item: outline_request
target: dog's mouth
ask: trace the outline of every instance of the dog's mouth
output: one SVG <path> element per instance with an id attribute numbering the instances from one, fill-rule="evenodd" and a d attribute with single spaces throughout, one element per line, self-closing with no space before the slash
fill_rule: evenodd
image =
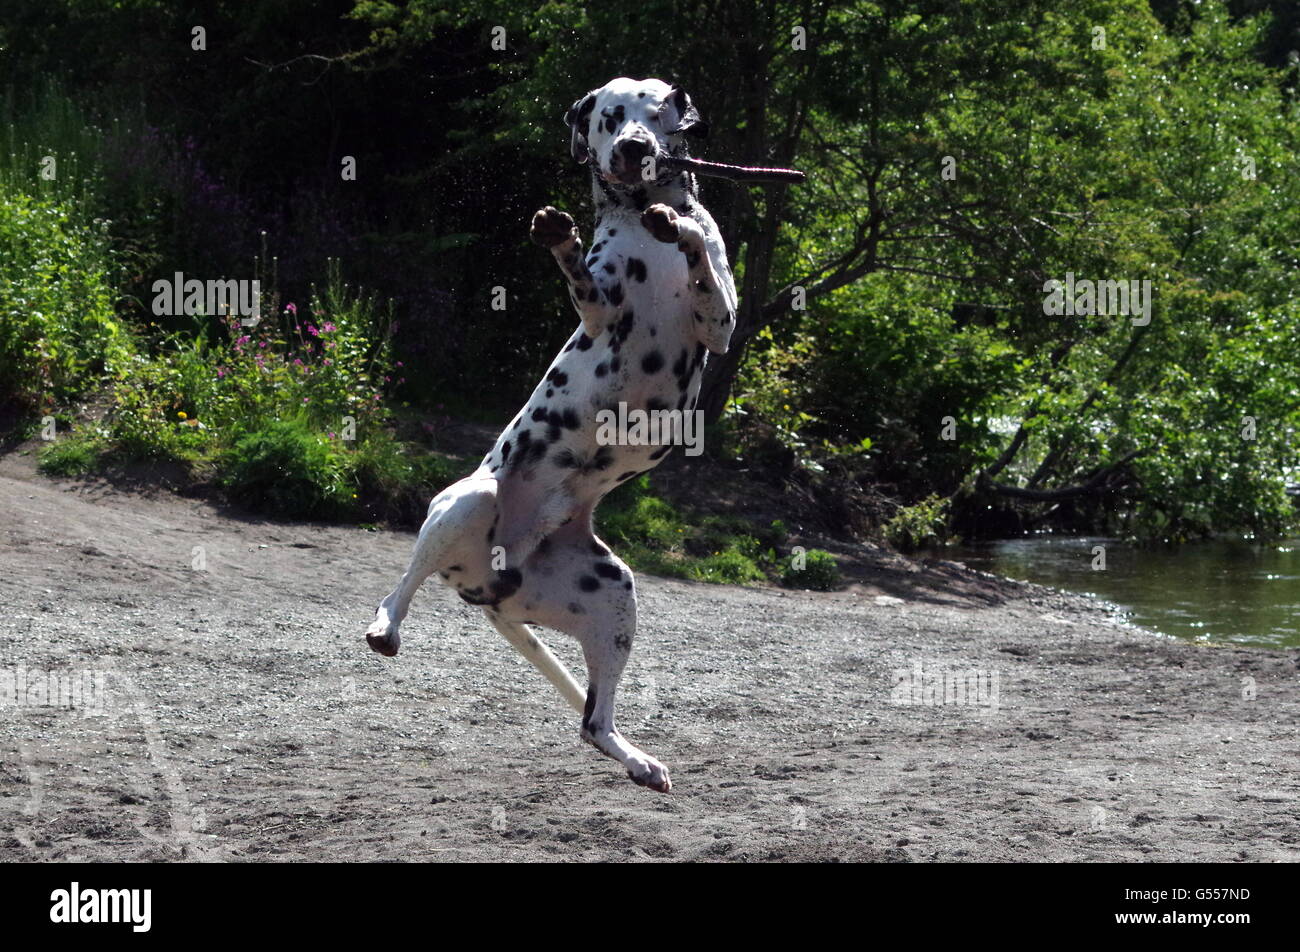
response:
<path id="1" fill-rule="evenodd" d="M 607 170 L 602 169 L 601 176 L 605 182 L 612 185 L 632 188 L 653 183 L 654 179 L 645 179 L 640 166 L 620 164 Z M 658 169 L 662 175 L 663 169 Z"/>

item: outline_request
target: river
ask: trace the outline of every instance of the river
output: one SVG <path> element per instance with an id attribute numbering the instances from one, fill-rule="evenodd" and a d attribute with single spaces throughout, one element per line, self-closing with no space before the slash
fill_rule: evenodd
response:
<path id="1" fill-rule="evenodd" d="M 1037 537 L 979 544 L 951 546 L 925 554 L 958 561 L 988 572 L 1105 598 L 1127 609 L 1132 622 L 1181 639 L 1232 642 L 1270 647 L 1300 647 L 1300 538 L 1267 544 L 1221 541 L 1152 548 L 1129 545 L 1105 538 Z M 1104 547 L 1104 568 L 1096 568 L 1096 546 Z"/>

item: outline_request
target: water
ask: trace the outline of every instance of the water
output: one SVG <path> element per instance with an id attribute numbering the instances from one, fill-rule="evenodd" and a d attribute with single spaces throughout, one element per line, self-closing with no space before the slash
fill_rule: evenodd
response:
<path id="1" fill-rule="evenodd" d="M 962 562 L 985 571 L 1103 598 L 1126 608 L 1131 621 L 1162 633 L 1191 640 L 1211 640 L 1271 647 L 1300 647 L 1300 538 L 1272 544 L 1220 541 L 1165 548 L 1136 547 L 1101 538 L 1034 538 L 949 547 L 926 554 Z M 1105 570 L 1093 571 L 1094 547 L 1105 546 Z"/>

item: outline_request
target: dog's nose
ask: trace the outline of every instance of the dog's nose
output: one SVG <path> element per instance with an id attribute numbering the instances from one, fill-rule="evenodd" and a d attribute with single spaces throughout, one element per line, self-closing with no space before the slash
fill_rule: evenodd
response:
<path id="1" fill-rule="evenodd" d="M 628 138 L 621 141 L 617 147 L 623 161 L 631 166 L 638 165 L 642 159 L 651 154 L 653 145 L 647 140 L 639 138 Z"/>

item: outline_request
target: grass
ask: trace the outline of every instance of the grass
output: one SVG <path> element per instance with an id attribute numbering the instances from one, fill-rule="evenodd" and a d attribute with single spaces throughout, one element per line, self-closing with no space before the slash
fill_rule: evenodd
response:
<path id="1" fill-rule="evenodd" d="M 103 449 L 102 443 L 93 437 L 85 434 L 63 437 L 50 443 L 39 451 L 38 466 L 40 471 L 48 475 L 64 477 L 83 477 L 95 471 L 98 467 Z"/>
<path id="2" fill-rule="evenodd" d="M 834 557 L 817 549 L 807 554 L 813 572 L 783 575 L 779 551 L 786 539 L 786 530 L 779 520 L 766 527 L 756 527 L 740 517 L 681 513 L 661 497 L 653 493 L 648 473 L 619 487 L 604 500 L 595 515 L 598 531 L 634 569 L 658 575 L 705 582 L 743 585 L 775 579 L 800 587 L 828 590 L 838 584 L 838 568 L 832 577 L 826 566 L 826 558 L 834 567 Z"/>

